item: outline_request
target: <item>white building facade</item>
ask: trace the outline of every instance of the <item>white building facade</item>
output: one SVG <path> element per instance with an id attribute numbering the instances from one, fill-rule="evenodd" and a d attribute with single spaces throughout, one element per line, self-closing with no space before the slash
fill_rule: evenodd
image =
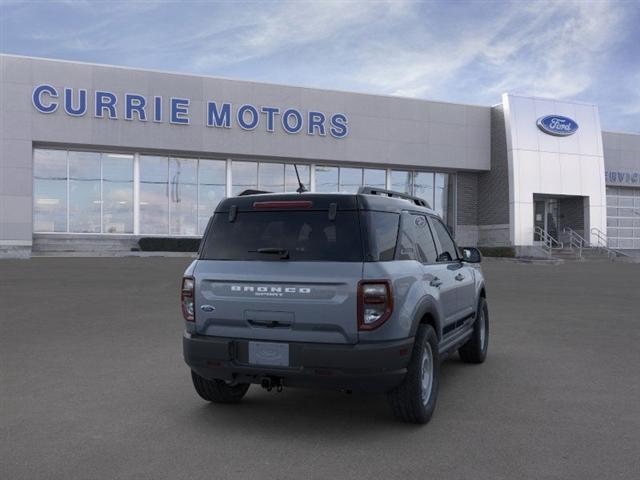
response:
<path id="1" fill-rule="evenodd" d="M 593 241 L 604 236 L 613 248 L 640 248 L 640 135 L 602 132 L 597 106 L 505 94 L 497 106 L 479 106 L 303 88 L 53 60 L 0 55 L 0 256 L 25 257 L 53 250 L 106 252 L 136 249 L 140 237 L 199 238 L 219 200 L 249 188 L 273 191 L 293 191 L 298 187 L 293 164 L 297 165 L 302 180 L 310 190 L 355 192 L 362 184 L 397 190 L 422 197 L 444 218 L 460 244 L 505 249 L 516 255 L 536 255 L 543 233 L 559 239 L 570 229 Z"/>

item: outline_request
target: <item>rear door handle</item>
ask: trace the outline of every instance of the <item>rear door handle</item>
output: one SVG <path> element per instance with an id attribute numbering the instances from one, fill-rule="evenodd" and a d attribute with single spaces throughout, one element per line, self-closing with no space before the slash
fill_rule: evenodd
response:
<path id="1" fill-rule="evenodd" d="M 430 282 L 430 286 L 435 287 L 437 287 L 441 286 L 443 282 L 437 277 L 434 277 Z"/>
<path id="2" fill-rule="evenodd" d="M 465 279 L 465 276 L 460 273 L 458 274 L 454 277 L 456 281 L 461 281 Z"/>

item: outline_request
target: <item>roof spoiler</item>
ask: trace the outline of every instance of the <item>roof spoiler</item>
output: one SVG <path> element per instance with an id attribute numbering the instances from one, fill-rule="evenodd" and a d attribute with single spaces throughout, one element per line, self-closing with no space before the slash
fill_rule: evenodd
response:
<path id="1" fill-rule="evenodd" d="M 419 206 L 424 207 L 431 209 L 431 208 L 427 201 L 421 198 L 403 193 L 401 192 L 383 189 L 367 186 L 359 187 L 358 194 L 363 194 L 383 196 L 402 199 L 407 200 Z"/>

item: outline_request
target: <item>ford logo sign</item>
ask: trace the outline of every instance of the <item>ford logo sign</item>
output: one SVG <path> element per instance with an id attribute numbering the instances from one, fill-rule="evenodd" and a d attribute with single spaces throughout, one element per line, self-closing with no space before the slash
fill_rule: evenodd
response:
<path id="1" fill-rule="evenodd" d="M 578 124 L 570 118 L 558 115 L 550 115 L 539 118 L 537 121 L 537 125 L 540 130 L 548 134 L 556 136 L 568 136 L 574 134 L 578 129 Z"/>

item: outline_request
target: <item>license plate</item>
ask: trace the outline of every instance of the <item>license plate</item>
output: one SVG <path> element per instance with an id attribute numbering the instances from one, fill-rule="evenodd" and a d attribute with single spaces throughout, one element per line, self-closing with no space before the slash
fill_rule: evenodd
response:
<path id="1" fill-rule="evenodd" d="M 249 341 L 249 363 L 256 365 L 282 366 L 287 367 L 289 366 L 289 343 L 260 342 Z"/>

